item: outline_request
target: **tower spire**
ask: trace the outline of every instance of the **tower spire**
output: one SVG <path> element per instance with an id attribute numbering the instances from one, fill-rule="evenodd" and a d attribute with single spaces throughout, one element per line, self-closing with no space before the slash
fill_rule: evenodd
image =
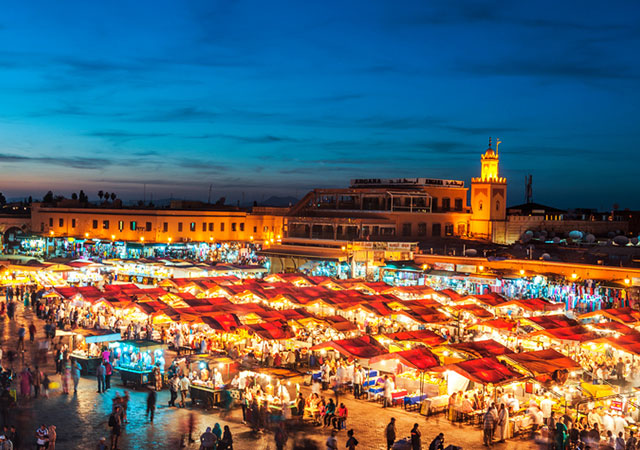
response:
<path id="1" fill-rule="evenodd" d="M 490 136 L 489 138 L 489 148 L 491 148 L 492 143 L 492 139 Z"/>

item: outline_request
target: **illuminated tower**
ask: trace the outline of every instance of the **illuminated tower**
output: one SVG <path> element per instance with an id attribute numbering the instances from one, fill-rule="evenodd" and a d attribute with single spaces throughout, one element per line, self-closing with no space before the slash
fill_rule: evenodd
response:
<path id="1" fill-rule="evenodd" d="M 491 137 L 489 140 L 489 146 L 485 153 L 481 156 L 481 177 L 471 179 L 471 199 L 472 215 L 470 229 L 473 236 L 479 238 L 493 240 L 494 231 L 496 222 L 503 222 L 506 218 L 506 178 L 499 176 L 499 159 L 498 150 L 499 140 L 496 141 L 496 150 L 494 151 L 491 146 Z"/>

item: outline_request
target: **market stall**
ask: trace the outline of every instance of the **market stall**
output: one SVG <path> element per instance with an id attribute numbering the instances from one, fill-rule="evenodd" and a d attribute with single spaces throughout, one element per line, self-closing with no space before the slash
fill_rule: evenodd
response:
<path id="1" fill-rule="evenodd" d="M 425 376 L 425 373 L 440 365 L 438 358 L 425 347 L 417 347 L 413 349 L 384 354 L 371 358 L 370 363 L 380 362 L 383 372 L 395 374 L 395 390 L 392 394 L 393 401 L 402 403 L 405 408 L 418 407 L 422 401 L 429 397 L 434 397 L 440 394 L 443 377 L 437 377 Z"/>
<path id="2" fill-rule="evenodd" d="M 193 403 L 200 403 L 207 409 L 222 403 L 224 399 L 223 392 L 232 379 L 238 372 L 238 363 L 231 359 L 226 357 L 216 357 L 205 355 L 190 355 L 185 358 L 184 364 L 185 366 L 184 370 L 189 374 L 190 384 L 190 396 Z"/>
<path id="3" fill-rule="evenodd" d="M 127 340 L 119 342 L 115 342 L 110 345 L 114 350 L 115 355 L 114 368 L 119 372 L 123 384 L 131 383 L 137 388 L 155 381 L 151 375 L 154 366 L 158 365 L 161 373 L 164 373 L 164 367 L 165 363 L 164 356 L 166 345 L 152 341 L 140 340 Z"/>
<path id="4" fill-rule="evenodd" d="M 72 331 L 72 343 L 71 348 L 73 349 L 70 355 L 71 359 L 79 363 L 82 369 L 82 375 L 93 375 L 103 359 L 103 353 L 107 348 L 106 344 L 119 341 L 121 340 L 121 334 L 108 330 L 82 329 L 79 328 Z"/>

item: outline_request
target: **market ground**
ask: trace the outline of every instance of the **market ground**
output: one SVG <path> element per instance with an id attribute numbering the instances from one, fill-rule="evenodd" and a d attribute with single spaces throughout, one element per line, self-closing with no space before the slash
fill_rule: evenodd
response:
<path id="1" fill-rule="evenodd" d="M 34 448 L 34 431 L 40 423 L 56 425 L 58 438 L 56 449 L 60 450 L 83 449 L 93 450 L 101 437 L 109 437 L 108 418 L 116 392 L 122 394 L 124 390 L 116 374 L 112 383 L 112 389 L 105 394 L 96 393 L 97 384 L 94 377 L 85 377 L 81 380 L 77 394 L 66 395 L 53 391 L 48 399 L 19 400 L 17 408 L 11 412 L 11 422 L 16 424 L 22 437 L 22 448 Z M 193 413 L 195 421 L 195 429 L 193 436 L 196 441 L 205 428 L 218 422 L 221 426 L 229 425 L 234 437 L 234 449 L 239 450 L 249 449 L 253 450 L 274 449 L 273 435 L 269 433 L 256 434 L 243 424 L 239 407 L 223 420 L 217 411 L 205 411 L 199 407 L 173 408 L 167 406 L 169 395 L 166 390 L 158 394 L 158 406 L 154 422 L 150 423 L 146 417 L 146 392 L 129 390 L 131 397 L 129 405 L 129 423 L 123 429 L 119 447 L 124 450 L 161 449 L 178 449 L 187 427 L 189 415 Z M 441 415 L 427 419 L 414 412 L 407 412 L 400 408 L 382 409 L 380 404 L 354 400 L 350 394 L 341 398 L 349 410 L 348 429 L 353 428 L 360 443 L 358 450 L 386 449 L 384 430 L 391 417 L 396 417 L 398 438 L 408 437 L 414 423 L 418 422 L 423 438 L 423 448 L 427 448 L 430 441 L 441 431 L 445 434 L 446 443 L 460 446 L 466 450 L 483 448 L 481 430 L 473 427 L 453 425 Z M 0 337 L 5 354 L 10 349 L 15 348 L 19 323 L 28 325 L 33 318 L 30 310 L 24 311 L 21 305 L 17 313 L 17 320 L 10 322 L 6 318 L 0 319 Z M 296 433 L 291 433 L 287 448 L 291 448 L 296 437 L 307 437 L 317 441 L 322 450 L 329 430 L 313 427 L 306 427 Z M 538 448 L 533 442 L 517 439 L 493 446 L 499 450 L 525 450 Z M 346 432 L 342 430 L 338 436 L 338 448 L 345 448 Z M 38 330 L 38 338 L 43 339 L 43 322 L 36 319 L 35 323 Z M 50 376 L 55 372 L 51 357 L 45 367 Z M 31 346 L 27 343 L 26 364 L 31 361 Z M 199 443 L 187 443 L 186 449 L 199 449 Z M 18 370 L 23 366 L 19 361 L 14 368 Z M 55 375 L 51 381 L 60 381 Z"/>

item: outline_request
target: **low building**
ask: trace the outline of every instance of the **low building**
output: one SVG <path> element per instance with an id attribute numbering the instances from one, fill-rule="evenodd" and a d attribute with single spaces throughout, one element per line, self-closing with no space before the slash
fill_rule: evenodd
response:
<path id="1" fill-rule="evenodd" d="M 621 215 L 613 216 L 609 213 L 604 213 L 586 209 L 564 210 L 536 203 L 527 203 L 507 208 L 506 221 L 498 223 L 494 235 L 494 242 L 501 244 L 511 244 L 519 240 L 526 231 L 539 232 L 546 232 L 548 237 L 558 236 L 563 237 L 572 231 L 579 231 L 585 234 L 592 234 L 597 237 L 607 237 L 609 233 L 624 234 L 628 232 L 629 223 L 626 217 Z"/>
<path id="2" fill-rule="evenodd" d="M 31 228 L 33 232 L 48 236 L 83 238 L 124 241 L 142 241 L 150 243 L 184 242 L 259 241 L 275 241 L 281 238 L 283 230 L 283 217 L 288 208 L 254 207 L 250 212 L 235 208 L 193 209 L 171 209 L 128 208 L 69 206 L 63 207 L 34 203 L 31 210 Z"/>

